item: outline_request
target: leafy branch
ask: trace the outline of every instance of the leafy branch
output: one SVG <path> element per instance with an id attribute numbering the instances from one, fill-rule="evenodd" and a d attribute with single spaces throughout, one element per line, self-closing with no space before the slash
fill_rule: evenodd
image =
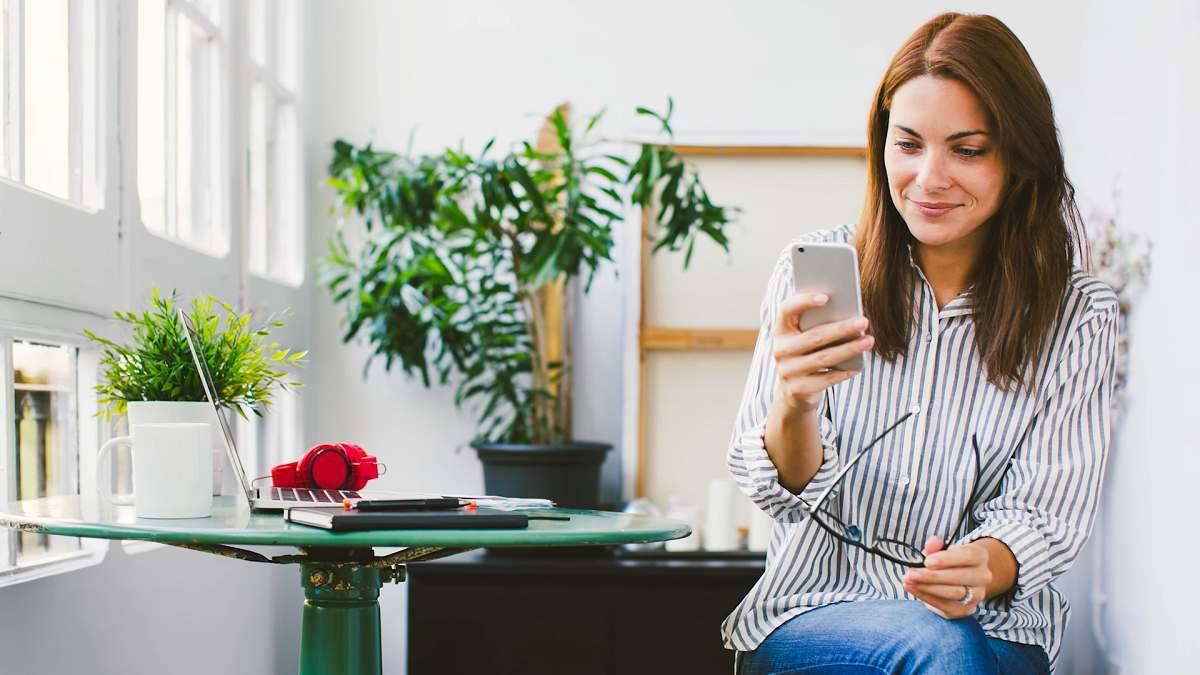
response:
<path id="1" fill-rule="evenodd" d="M 600 266 L 612 260 L 613 226 L 624 222 L 628 206 L 655 207 L 654 249 L 685 250 L 683 265 L 688 266 L 697 237 L 703 234 L 728 252 L 725 228 L 736 210 L 713 204 L 695 172 L 667 145 L 642 145 L 637 160 L 592 151 L 604 142 L 592 135 L 604 111 L 591 116 L 578 136 L 560 108 L 549 116 L 557 146 L 550 150 L 525 143 L 503 156 L 491 156 L 492 141 L 473 156 L 462 149 L 412 157 L 335 140 L 328 181 L 337 194 L 331 211 L 362 218 L 365 240 L 352 248 L 340 230 L 330 240 L 323 281 L 347 316 L 344 342 L 363 336 L 389 371 L 396 361 L 407 375 L 420 377 L 424 385 L 445 384 L 456 374 L 455 404 L 478 403 L 480 439 L 539 444 L 565 438 L 570 427 L 556 387 L 570 371 L 569 359 L 546 361 L 546 286 L 582 277 L 587 293 Z M 672 103 L 663 115 L 639 107 L 638 114 L 655 118 L 669 137 Z"/>

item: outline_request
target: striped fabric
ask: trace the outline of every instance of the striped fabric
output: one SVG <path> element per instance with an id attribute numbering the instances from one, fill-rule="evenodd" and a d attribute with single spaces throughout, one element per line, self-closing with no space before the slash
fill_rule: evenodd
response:
<path id="1" fill-rule="evenodd" d="M 828 389 L 820 411 L 824 462 L 810 483 L 797 495 L 782 487 L 764 445 L 764 427 L 777 376 L 771 346 L 780 303 L 793 292 L 790 246 L 798 242 L 852 241 L 853 225 L 802 236 L 784 249 L 777 262 L 761 309 L 761 326 L 728 454 L 728 467 L 743 492 L 775 520 L 768 549 L 766 572 L 721 626 L 727 649 L 754 650 L 773 629 L 804 611 L 839 601 L 909 598 L 902 586 L 903 567 L 841 543 L 807 519 L 804 506 L 826 488 L 842 462 L 907 411 L 917 411 L 850 471 L 826 505 L 846 522 L 859 525 L 866 537 L 887 536 L 921 546 L 928 536 L 946 536 L 967 502 L 976 471 L 970 437 L 976 433 L 983 463 L 978 494 L 962 542 L 992 536 L 1010 547 L 1020 567 L 1014 591 L 980 604 L 974 615 L 989 636 L 1042 646 L 1055 664 L 1070 609 L 1066 598 L 1051 582 L 1069 567 L 1089 535 L 1096 513 L 1109 439 L 1109 414 L 1115 356 L 1118 306 L 1115 294 L 1102 282 L 1076 269 L 1063 301 L 1060 321 L 1046 342 L 1047 357 L 1038 362 L 1035 391 L 1005 392 L 990 385 L 975 346 L 969 291 L 938 309 L 930 285 L 914 263 L 914 317 L 906 355 L 889 364 L 869 351 L 862 374 Z"/>

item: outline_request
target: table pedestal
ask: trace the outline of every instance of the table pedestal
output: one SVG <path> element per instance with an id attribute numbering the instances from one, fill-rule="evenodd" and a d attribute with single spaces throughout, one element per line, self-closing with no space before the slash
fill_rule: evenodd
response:
<path id="1" fill-rule="evenodd" d="M 175 546 L 248 561 L 279 564 L 299 564 L 305 600 L 303 609 L 299 675 L 381 675 L 381 626 L 378 601 L 381 584 L 390 581 L 398 583 L 405 580 L 407 562 L 437 559 L 471 550 L 466 548 L 418 546 L 406 548 L 389 555 L 377 557 L 371 548 L 340 548 L 300 547 L 301 555 L 266 556 L 258 552 L 217 544 L 171 543 Z"/>
<path id="2" fill-rule="evenodd" d="M 381 675 L 381 632 L 378 598 L 381 584 L 381 572 L 388 575 L 390 571 L 350 564 L 304 563 L 300 567 L 305 596 L 300 647 L 299 675 Z"/>

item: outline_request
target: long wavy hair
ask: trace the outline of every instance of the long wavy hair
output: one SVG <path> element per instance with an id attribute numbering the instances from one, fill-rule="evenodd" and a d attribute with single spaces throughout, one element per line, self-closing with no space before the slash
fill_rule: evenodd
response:
<path id="1" fill-rule="evenodd" d="M 1000 206 L 987 223 L 984 249 L 972 270 L 970 282 L 976 344 L 990 383 L 1005 390 L 1032 386 L 1034 369 L 1046 338 L 1057 321 L 1078 246 L 1085 245 L 1073 187 L 1067 178 L 1049 93 L 1023 44 L 1002 22 L 992 16 L 945 13 L 922 25 L 895 54 L 878 87 L 869 116 L 866 197 L 856 236 L 865 314 L 870 317 L 877 353 L 889 362 L 906 353 L 912 314 L 914 278 L 908 247 L 914 240 L 891 198 L 884 159 L 890 109 L 895 91 L 909 80 L 926 75 L 955 80 L 972 90 L 989 116 L 1006 175 Z"/>

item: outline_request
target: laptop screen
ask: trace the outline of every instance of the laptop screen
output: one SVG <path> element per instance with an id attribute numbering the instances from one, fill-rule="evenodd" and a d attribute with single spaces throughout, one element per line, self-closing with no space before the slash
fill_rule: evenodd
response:
<path id="1" fill-rule="evenodd" d="M 212 405 L 225 439 L 227 455 L 239 482 L 243 489 L 248 501 L 253 502 L 253 491 L 247 479 L 238 454 L 233 434 L 221 407 L 219 397 L 205 360 L 200 356 L 199 341 L 195 327 L 189 318 L 181 308 L 178 313 L 185 329 L 185 335 L 207 399 Z"/>

